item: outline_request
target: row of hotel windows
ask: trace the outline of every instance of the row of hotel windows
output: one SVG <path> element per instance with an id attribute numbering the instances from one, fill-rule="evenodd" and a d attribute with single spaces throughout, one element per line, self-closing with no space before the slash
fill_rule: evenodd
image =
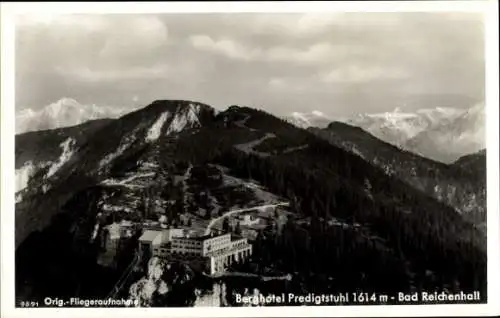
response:
<path id="1" fill-rule="evenodd" d="M 210 247 L 212 249 L 217 248 L 215 247 L 225 246 L 231 243 L 227 242 L 228 243 L 224 242 L 211 242 L 211 244 L 208 244 L 204 247 L 208 248 Z"/>
<path id="2" fill-rule="evenodd" d="M 176 251 L 174 250 L 179 250 L 184 251 L 182 250 L 191 251 L 195 251 L 196 253 L 200 253 L 201 251 L 200 247 L 195 247 L 187 246 L 180 244 L 172 244 L 170 247 L 166 245 L 163 245 L 159 248 L 154 249 L 156 250 L 167 251 L 171 250 Z M 220 245 L 212 245 L 211 248 L 212 251 L 223 250 L 230 250 L 230 249 L 235 246 L 228 246 L 224 248 L 220 248 Z M 242 244 L 237 245 L 241 247 Z"/>
<path id="3" fill-rule="evenodd" d="M 245 246 L 248 244 L 247 241 L 243 240 L 241 241 L 231 242 L 217 243 L 213 243 L 206 246 L 204 247 L 207 249 L 215 250 L 221 248 L 219 247 L 224 247 L 232 249 L 232 248 Z M 166 248 L 168 249 L 169 247 L 173 249 L 193 249 L 198 250 L 202 247 L 199 245 L 188 244 L 184 244 L 173 242 L 170 244 L 161 244 L 161 248 Z"/>
<path id="4" fill-rule="evenodd" d="M 171 250 L 167 248 L 155 248 L 154 251 L 155 254 L 166 254 L 170 252 L 174 253 L 190 255 L 200 255 L 201 253 L 202 252 L 197 249 L 183 249 L 179 250 L 173 249 Z M 218 256 L 217 258 L 218 260 L 223 259 L 228 257 L 230 258 L 234 258 L 236 254 L 238 254 L 242 257 L 248 256 L 250 253 L 250 248 L 248 248 L 243 250 L 236 253 L 232 253 L 228 255 L 222 256 Z M 228 251 L 228 249 L 225 250 Z M 223 250 L 220 251 L 223 252 Z"/>
<path id="5" fill-rule="evenodd" d="M 176 239 L 178 240 L 173 240 L 172 243 L 174 245 L 183 245 L 200 246 L 201 244 L 201 242 L 200 241 L 184 240 Z"/>
<path id="6" fill-rule="evenodd" d="M 197 245 L 191 244 L 187 244 L 172 242 L 172 247 L 175 248 L 201 248 L 201 245 L 195 244 Z"/>
<path id="7" fill-rule="evenodd" d="M 199 247 L 201 246 L 201 242 L 197 241 L 172 241 L 172 246 L 181 248 L 185 246 L 194 246 Z M 217 241 L 206 241 L 205 246 L 218 246 L 222 244 L 226 244 L 230 243 L 230 240 L 224 241 L 223 242 L 219 240 Z"/>
<path id="8" fill-rule="evenodd" d="M 228 236 L 220 236 L 218 237 L 212 238 L 205 240 L 206 244 L 216 244 L 221 242 L 222 241 L 226 242 L 230 241 L 230 237 Z"/>
<path id="9" fill-rule="evenodd" d="M 177 248 L 173 248 L 170 250 L 175 251 L 194 251 L 200 253 L 201 251 L 201 249 L 197 248 L 180 247 L 179 247 Z"/>
<path id="10" fill-rule="evenodd" d="M 243 240 L 234 242 L 233 243 L 231 246 L 232 248 L 245 246 L 246 245 L 248 244 L 246 240 Z"/>
<path id="11" fill-rule="evenodd" d="M 194 255 L 198 255 L 202 254 L 198 251 L 186 251 L 180 250 L 182 251 L 171 250 L 163 248 L 158 248 L 160 249 L 154 249 L 154 253 L 158 255 L 165 255 L 171 252 L 171 253 L 176 254 Z"/>
<path id="12" fill-rule="evenodd" d="M 172 240 L 172 246 L 175 247 L 181 248 L 186 245 L 191 246 L 201 246 L 202 242 L 201 241 L 197 241 L 186 239 L 181 239 L 177 238 L 177 239 Z M 223 236 L 205 240 L 203 245 L 207 246 L 208 245 L 218 245 L 224 243 L 229 243 L 230 241 L 229 237 L 228 237 Z"/>

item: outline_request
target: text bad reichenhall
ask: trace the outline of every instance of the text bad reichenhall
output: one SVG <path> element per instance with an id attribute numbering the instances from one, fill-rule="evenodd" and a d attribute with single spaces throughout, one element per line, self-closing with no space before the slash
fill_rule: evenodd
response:
<path id="1" fill-rule="evenodd" d="M 332 305 L 345 303 L 356 304 L 383 303 L 387 302 L 396 303 L 445 303 L 450 302 L 463 303 L 480 301 L 480 293 L 476 291 L 469 293 L 426 292 L 404 293 L 397 293 L 397 295 L 392 295 L 369 293 L 363 293 L 349 292 L 334 294 L 317 294 L 313 293 L 303 294 L 296 294 L 292 293 L 247 295 L 235 294 L 235 301 L 240 304 L 263 305 L 273 304 L 292 305 Z"/>

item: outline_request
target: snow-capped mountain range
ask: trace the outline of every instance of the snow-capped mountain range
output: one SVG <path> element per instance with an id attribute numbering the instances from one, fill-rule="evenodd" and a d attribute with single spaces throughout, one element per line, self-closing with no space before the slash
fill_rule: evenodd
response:
<path id="1" fill-rule="evenodd" d="M 441 107 L 426 109 L 422 109 L 412 112 L 405 112 L 398 108 L 391 112 L 379 113 L 363 113 L 352 117 L 336 118 L 316 110 L 307 113 L 295 112 L 283 118 L 287 121 L 301 128 L 315 127 L 326 128 L 332 121 L 338 121 L 350 124 L 361 128 L 378 138 L 404 149 L 434 160 L 450 163 L 467 154 L 473 153 L 485 148 L 485 103 L 480 103 L 466 110 L 457 108 Z M 134 109 L 120 109 L 112 107 L 82 104 L 71 98 L 63 98 L 37 111 L 30 109 L 24 109 L 16 114 L 16 134 L 27 132 L 65 127 L 77 125 L 90 120 L 105 118 L 117 118 Z"/>
<path id="2" fill-rule="evenodd" d="M 129 109 L 119 109 L 114 107 L 83 104 L 71 98 L 61 98 L 61 99 L 44 107 L 36 112 L 30 108 L 19 111 L 16 115 L 16 134 L 32 131 L 36 131 L 50 129 L 72 126 L 80 124 L 89 120 L 105 118 L 116 118 L 132 110 Z"/>
<path id="3" fill-rule="evenodd" d="M 334 119 L 328 116 L 320 111 L 314 110 L 313 112 L 307 113 L 294 112 L 284 118 L 285 120 L 294 125 L 301 128 L 317 127 L 318 128 L 326 128 L 330 122 L 334 121 Z"/>
<path id="4" fill-rule="evenodd" d="M 485 108 L 485 104 L 479 104 L 454 116 L 447 120 L 443 120 L 435 124 L 429 126 L 424 130 L 406 141 L 404 148 L 408 150 L 435 160 L 450 163 L 465 155 L 475 153 L 486 148 L 486 131 Z"/>
<path id="5" fill-rule="evenodd" d="M 301 128 L 316 127 L 325 129 L 329 122 L 336 121 L 342 122 L 359 127 L 380 139 L 406 150 L 414 152 L 428 158 L 446 163 L 450 163 L 464 155 L 476 152 L 486 147 L 485 141 L 486 137 L 485 130 L 485 103 L 479 103 L 468 109 L 463 109 L 439 107 L 431 109 L 421 109 L 414 112 L 405 112 L 398 108 L 391 112 L 369 114 L 365 113 L 352 117 L 334 119 L 320 112 L 302 113 L 296 112 L 285 118 L 290 122 Z"/>
<path id="6" fill-rule="evenodd" d="M 458 109 L 450 108 L 420 109 L 415 112 L 404 112 L 397 108 L 391 112 L 368 114 L 360 114 L 352 118 L 340 119 L 338 120 L 353 125 L 358 126 L 369 132 L 378 138 L 399 146 L 403 146 L 410 139 L 422 132 L 432 127 L 447 124 L 460 115 L 463 111 Z"/>

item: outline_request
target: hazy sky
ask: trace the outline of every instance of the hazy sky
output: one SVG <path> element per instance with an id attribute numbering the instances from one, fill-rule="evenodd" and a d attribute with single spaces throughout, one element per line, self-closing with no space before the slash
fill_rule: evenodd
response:
<path id="1" fill-rule="evenodd" d="M 145 105 L 155 99 L 185 99 L 201 101 L 219 108 L 235 104 L 264 108 L 279 115 L 300 111 L 319 110 L 332 115 L 347 115 L 362 112 L 390 111 L 396 107 L 419 108 L 442 106 L 468 107 L 473 101 L 484 99 L 484 29 L 481 15 L 473 13 L 336 13 L 314 14 L 220 14 L 112 15 L 108 14 L 28 18 L 19 19 L 16 36 L 16 110 L 27 108 L 38 109 L 63 97 L 73 98 L 82 103 L 128 107 Z"/>

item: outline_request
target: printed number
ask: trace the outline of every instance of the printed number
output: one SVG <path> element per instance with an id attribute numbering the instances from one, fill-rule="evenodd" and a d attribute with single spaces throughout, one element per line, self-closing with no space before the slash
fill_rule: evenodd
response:
<path id="1" fill-rule="evenodd" d="M 38 302 L 34 301 L 21 301 L 21 307 L 26 308 L 34 307 L 38 307 Z"/>
<path id="2" fill-rule="evenodd" d="M 371 296 L 367 293 L 353 293 L 354 301 L 360 303 L 372 301 L 372 302 L 376 302 L 377 300 L 377 298 L 375 294 L 371 294 Z"/>
<path id="3" fill-rule="evenodd" d="M 358 295 L 358 302 L 364 302 L 365 300 L 364 293 L 363 295 L 362 293 Z"/>

